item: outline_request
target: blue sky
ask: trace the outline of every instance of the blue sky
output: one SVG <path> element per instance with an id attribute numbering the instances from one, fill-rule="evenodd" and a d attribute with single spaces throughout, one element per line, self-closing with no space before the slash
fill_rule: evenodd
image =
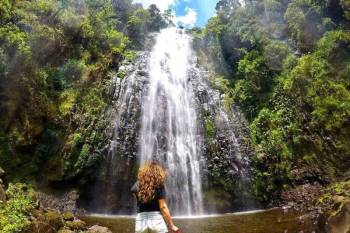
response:
<path id="1" fill-rule="evenodd" d="M 175 12 L 176 16 L 175 21 L 179 24 L 186 25 L 184 26 L 190 27 L 197 26 L 202 27 L 207 23 L 208 19 L 212 17 L 215 13 L 215 7 L 218 0 L 132 0 L 136 3 L 142 3 L 145 8 L 152 4 L 156 4 L 162 11 L 170 8 Z"/>

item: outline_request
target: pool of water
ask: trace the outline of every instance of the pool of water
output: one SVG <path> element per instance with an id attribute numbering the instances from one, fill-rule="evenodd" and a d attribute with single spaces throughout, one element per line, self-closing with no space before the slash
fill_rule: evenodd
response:
<path id="1" fill-rule="evenodd" d="M 244 212 L 216 215 L 189 217 L 175 217 L 174 220 L 176 225 L 180 227 L 183 233 L 310 233 L 314 232 L 311 220 L 304 216 L 292 211 L 280 209 L 271 209 L 269 210 Z M 112 216 L 92 215 L 82 217 L 83 220 L 87 222 L 88 225 L 92 225 L 96 224 L 107 227 L 112 230 L 113 233 L 134 233 L 134 222 L 135 220 L 133 216 Z"/>

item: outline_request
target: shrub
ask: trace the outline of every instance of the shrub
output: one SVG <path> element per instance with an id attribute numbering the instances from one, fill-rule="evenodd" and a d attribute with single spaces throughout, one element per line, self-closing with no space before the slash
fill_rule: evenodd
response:
<path id="1" fill-rule="evenodd" d="M 36 206 L 35 199 L 35 195 L 34 191 L 30 188 L 23 184 L 18 183 L 16 184 L 10 184 L 6 192 L 8 199 L 7 203 L 0 203 L 0 232 L 5 233 L 19 233 L 27 227 L 30 223 L 29 219 L 31 212 Z"/>

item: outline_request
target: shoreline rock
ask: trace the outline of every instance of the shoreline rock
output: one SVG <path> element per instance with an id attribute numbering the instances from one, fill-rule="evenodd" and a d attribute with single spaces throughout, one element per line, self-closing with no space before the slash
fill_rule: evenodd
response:
<path id="1" fill-rule="evenodd" d="M 72 213 L 81 215 L 86 213 L 86 211 L 77 207 L 77 202 L 79 198 L 79 192 L 76 190 L 71 190 L 59 196 L 50 194 L 47 194 L 43 192 L 37 192 L 37 197 L 41 207 L 45 209 L 54 210 L 63 213 Z"/>
<path id="2" fill-rule="evenodd" d="M 325 187 L 316 182 L 309 184 L 309 183 L 296 186 L 282 191 L 281 196 L 281 203 L 275 203 L 273 204 L 287 209 L 290 208 L 299 212 L 304 213 L 312 220 L 315 227 L 316 232 L 339 233 L 350 233 L 350 181 L 340 182 Z"/>
<path id="3" fill-rule="evenodd" d="M 0 202 L 6 202 L 6 194 L 5 189 L 2 178 L 3 178 L 5 174 L 6 174 L 4 170 L 0 167 Z"/>

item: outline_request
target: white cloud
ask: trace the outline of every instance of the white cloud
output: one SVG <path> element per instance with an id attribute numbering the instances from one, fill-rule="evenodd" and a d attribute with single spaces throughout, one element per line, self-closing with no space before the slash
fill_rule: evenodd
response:
<path id="1" fill-rule="evenodd" d="M 173 12 L 173 22 L 174 22 L 178 25 L 182 25 L 186 27 L 193 27 L 197 21 L 197 18 L 198 14 L 196 10 L 188 7 L 185 8 L 186 15 L 182 16 L 176 16 L 176 12 Z M 151 4 L 155 4 L 162 11 L 166 10 L 170 8 L 170 6 L 175 5 L 178 0 L 133 0 L 134 3 L 141 3 L 145 9 L 151 5 Z M 181 0 L 187 2 L 191 0 Z"/>
<path id="2" fill-rule="evenodd" d="M 188 7 L 186 7 L 185 12 L 186 10 L 186 15 L 182 16 L 177 16 L 175 19 L 176 24 L 184 25 L 185 26 L 189 27 L 193 27 L 197 21 L 197 16 L 198 16 L 197 12 L 193 9 Z"/>
<path id="3" fill-rule="evenodd" d="M 133 0 L 134 3 L 140 3 L 145 7 L 143 8 L 148 8 L 151 4 L 155 4 L 161 11 L 167 10 L 171 5 L 175 4 L 176 0 Z"/>

